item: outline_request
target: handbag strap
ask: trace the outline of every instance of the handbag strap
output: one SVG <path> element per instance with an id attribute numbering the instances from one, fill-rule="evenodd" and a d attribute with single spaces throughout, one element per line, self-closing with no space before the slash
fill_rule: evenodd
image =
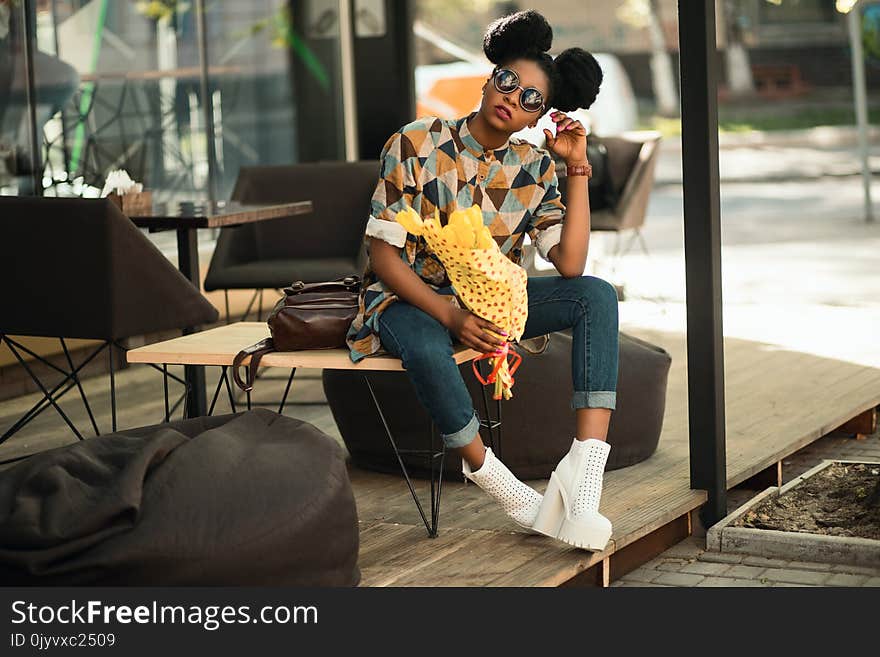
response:
<path id="1" fill-rule="evenodd" d="M 542 338 L 543 342 L 542 346 L 535 350 L 530 349 L 526 344 L 527 341 L 518 342 L 517 346 L 521 348 L 528 353 L 532 355 L 540 355 L 544 353 L 547 349 L 549 345 L 551 336 L 550 334 L 546 334 L 541 336 L 535 336 Z"/>
<path id="2" fill-rule="evenodd" d="M 260 360 L 266 354 L 275 351 L 274 343 L 271 337 L 262 340 L 240 351 L 234 358 L 232 366 L 233 372 L 233 379 L 236 385 L 243 391 L 248 392 L 252 390 Z M 240 374 L 241 363 L 250 355 L 250 361 L 247 367 L 246 381 L 242 381 Z"/>
<path id="3" fill-rule="evenodd" d="M 358 292 L 361 284 L 360 277 L 356 275 L 353 275 L 332 281 L 310 283 L 306 283 L 301 280 L 293 282 L 291 285 L 283 289 L 284 293 L 288 295 L 293 295 L 312 292 L 323 292 L 346 291 L 356 293 Z"/>

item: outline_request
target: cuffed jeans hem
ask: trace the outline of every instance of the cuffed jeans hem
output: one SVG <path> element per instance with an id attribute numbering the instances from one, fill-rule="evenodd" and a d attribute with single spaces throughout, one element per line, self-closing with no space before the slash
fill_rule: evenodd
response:
<path id="1" fill-rule="evenodd" d="M 575 391 L 572 399 L 571 406 L 574 411 L 580 408 L 604 408 L 612 410 L 616 408 L 616 391 Z"/>
<path id="2" fill-rule="evenodd" d="M 442 439 L 446 448 L 449 449 L 463 447 L 473 441 L 479 431 L 480 423 L 475 412 L 473 417 L 464 428 L 452 434 L 441 434 Z"/>

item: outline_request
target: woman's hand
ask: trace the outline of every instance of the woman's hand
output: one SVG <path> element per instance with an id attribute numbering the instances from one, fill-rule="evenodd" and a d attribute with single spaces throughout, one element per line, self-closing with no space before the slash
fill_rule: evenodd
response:
<path id="1" fill-rule="evenodd" d="M 569 117 L 564 113 L 555 111 L 551 113 L 551 118 L 556 124 L 556 136 L 552 135 L 548 129 L 544 129 L 547 146 L 551 152 L 568 163 L 583 163 L 587 161 L 586 149 L 587 141 L 587 135 L 586 130 L 580 122 Z"/>
<path id="2" fill-rule="evenodd" d="M 464 345 L 483 353 L 493 353 L 504 346 L 505 341 L 488 332 L 491 331 L 500 335 L 506 335 L 506 332 L 499 328 L 489 321 L 479 317 L 467 309 L 453 308 L 447 327 Z"/>

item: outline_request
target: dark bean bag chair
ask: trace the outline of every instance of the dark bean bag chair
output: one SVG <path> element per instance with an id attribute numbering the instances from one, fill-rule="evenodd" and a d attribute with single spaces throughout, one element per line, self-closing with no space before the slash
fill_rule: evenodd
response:
<path id="1" fill-rule="evenodd" d="M 200 418 L 108 434 L 35 455 L 0 474 L 0 581 L 7 585 L 166 585 L 355 586 L 361 579 L 357 565 L 359 536 L 356 509 L 341 447 L 331 438 L 306 422 L 259 409 L 234 415 Z"/>
<path id="2" fill-rule="evenodd" d="M 520 349 L 523 361 L 515 376 L 514 398 L 501 402 L 502 422 L 501 459 L 521 479 L 547 479 L 574 439 L 575 413 L 571 408 L 570 332 L 553 333 L 546 352 L 534 356 Z M 355 372 L 339 370 L 323 370 L 323 385 L 332 413 L 354 464 L 360 468 L 398 474 L 400 469 L 363 379 L 365 373 L 375 391 L 399 449 L 426 449 L 431 422 L 417 398 L 405 372 Z M 659 441 L 665 408 L 667 380 L 672 358 L 661 348 L 622 333 L 620 339 L 617 407 L 612 416 L 608 438 L 611 449 L 605 470 L 617 469 L 638 463 L 653 454 Z M 469 363 L 460 367 L 481 420 L 486 420 L 481 389 Z M 414 476 L 423 477 L 431 475 L 426 457 L 405 454 L 404 461 Z M 446 459 L 445 474 L 461 479 L 461 460 L 455 457 Z M 490 411 L 495 418 L 496 402 L 489 395 Z M 483 441 L 488 444 L 488 430 L 482 429 Z M 440 446 L 439 435 L 435 439 L 435 446 Z"/>

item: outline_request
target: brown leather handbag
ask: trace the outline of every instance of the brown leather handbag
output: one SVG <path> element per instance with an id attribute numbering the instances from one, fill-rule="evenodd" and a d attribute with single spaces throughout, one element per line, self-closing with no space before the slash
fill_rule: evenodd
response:
<path id="1" fill-rule="evenodd" d="M 243 391 L 252 390 L 260 359 L 267 353 L 275 351 L 289 351 L 338 348 L 345 346 L 346 334 L 357 313 L 361 280 L 356 275 L 334 281 L 317 283 L 295 282 L 284 290 L 285 296 L 278 301 L 268 318 L 271 336 L 238 352 L 233 363 L 233 380 Z M 247 370 L 246 381 L 242 381 L 239 372 L 242 362 L 249 356 L 251 357 Z"/>

